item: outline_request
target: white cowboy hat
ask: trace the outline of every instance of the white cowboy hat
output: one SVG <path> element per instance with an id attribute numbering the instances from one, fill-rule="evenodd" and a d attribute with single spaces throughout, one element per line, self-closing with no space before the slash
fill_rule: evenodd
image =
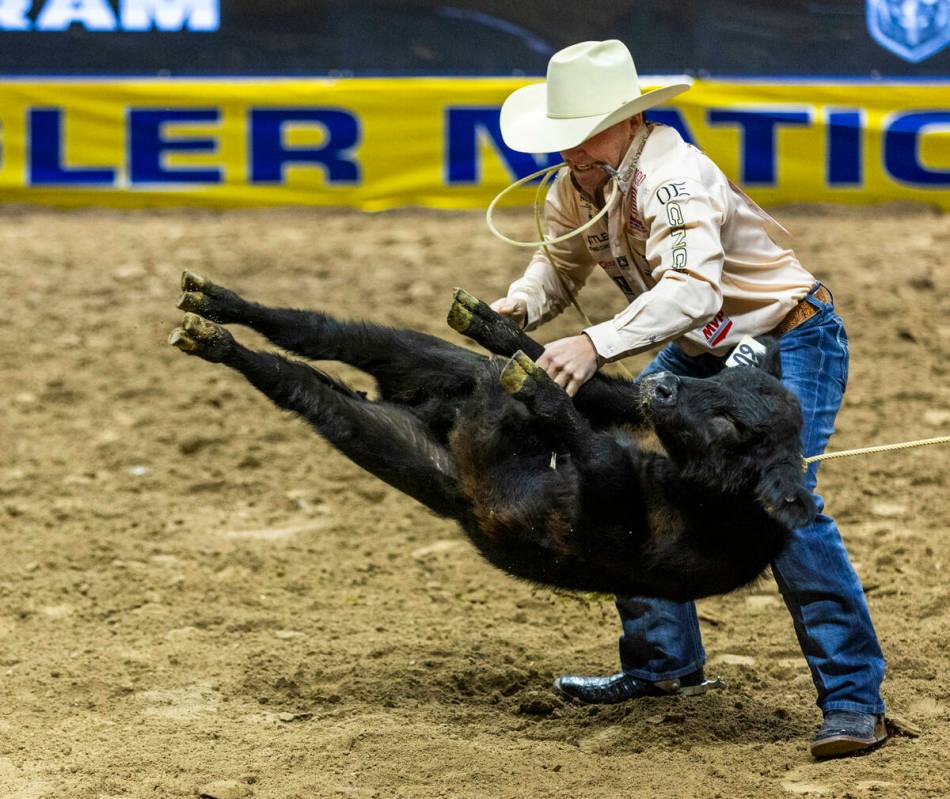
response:
<path id="1" fill-rule="evenodd" d="M 554 54 L 548 64 L 547 81 L 518 89 L 507 98 L 501 109 L 500 124 L 504 142 L 515 151 L 541 153 L 569 150 L 609 127 L 644 110 L 658 105 L 687 90 L 690 84 L 675 84 L 641 94 L 639 79 L 630 51 L 618 40 L 580 42 Z"/>

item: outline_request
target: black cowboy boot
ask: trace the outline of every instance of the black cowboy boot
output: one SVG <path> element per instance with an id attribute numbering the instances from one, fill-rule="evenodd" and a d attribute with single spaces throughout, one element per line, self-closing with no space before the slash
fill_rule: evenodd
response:
<path id="1" fill-rule="evenodd" d="M 590 677 L 567 675 L 557 678 L 554 682 L 554 689 L 564 697 L 571 698 L 590 704 L 612 704 L 643 697 L 656 697 L 674 695 L 696 695 L 704 693 L 710 687 L 719 687 L 719 680 L 706 681 L 702 667 L 696 671 L 677 679 L 657 682 L 651 682 L 632 677 L 622 672 L 604 677 Z"/>

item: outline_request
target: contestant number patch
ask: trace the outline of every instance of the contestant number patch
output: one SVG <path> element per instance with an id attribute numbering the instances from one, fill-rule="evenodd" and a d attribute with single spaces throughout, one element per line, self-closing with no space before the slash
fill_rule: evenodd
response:
<path id="1" fill-rule="evenodd" d="M 725 367 L 746 366 L 760 366 L 766 352 L 766 347 L 750 336 L 746 335 L 740 341 L 729 356 L 725 363 Z"/>

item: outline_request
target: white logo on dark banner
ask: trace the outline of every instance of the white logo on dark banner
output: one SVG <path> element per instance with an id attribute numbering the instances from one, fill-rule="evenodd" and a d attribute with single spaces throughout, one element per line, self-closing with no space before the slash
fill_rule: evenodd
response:
<path id="1" fill-rule="evenodd" d="M 127 31 L 217 31 L 220 26 L 220 0 L 119 0 L 117 5 L 106 0 L 24 0 L 0 0 L 0 31 L 40 31 L 44 32 L 65 31 L 75 26 L 98 32 Z"/>
<path id="2" fill-rule="evenodd" d="M 933 55 L 950 44 L 950 0 L 867 0 L 867 18 L 868 28 L 873 38 L 882 46 L 908 62 L 917 63 Z"/>

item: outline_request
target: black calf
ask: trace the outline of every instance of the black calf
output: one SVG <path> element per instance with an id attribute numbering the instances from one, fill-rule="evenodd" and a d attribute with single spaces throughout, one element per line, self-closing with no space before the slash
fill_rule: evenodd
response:
<path id="1" fill-rule="evenodd" d="M 449 323 L 509 361 L 492 360 L 418 332 L 338 320 L 321 313 L 263 307 L 187 272 L 179 307 L 191 312 L 169 340 L 185 352 L 234 368 L 279 406 L 297 413 L 351 460 L 440 514 L 456 519 L 485 558 L 513 575 L 565 588 L 686 599 L 729 591 L 755 578 L 780 549 L 790 529 L 812 519 L 815 507 L 803 483 L 799 445 L 801 416 L 794 397 L 778 382 L 777 348 L 773 341 L 764 368 L 737 366 L 707 380 L 678 379 L 668 374 L 633 383 L 597 375 L 572 400 L 531 361 L 544 349 L 472 296 L 457 291 Z M 371 374 L 379 384 L 380 400 L 373 402 L 309 365 L 243 347 L 223 328 L 206 320 L 250 326 L 283 348 L 312 359 L 344 361 Z M 630 428 L 652 425 L 668 452 L 666 456 L 638 449 Z"/>

